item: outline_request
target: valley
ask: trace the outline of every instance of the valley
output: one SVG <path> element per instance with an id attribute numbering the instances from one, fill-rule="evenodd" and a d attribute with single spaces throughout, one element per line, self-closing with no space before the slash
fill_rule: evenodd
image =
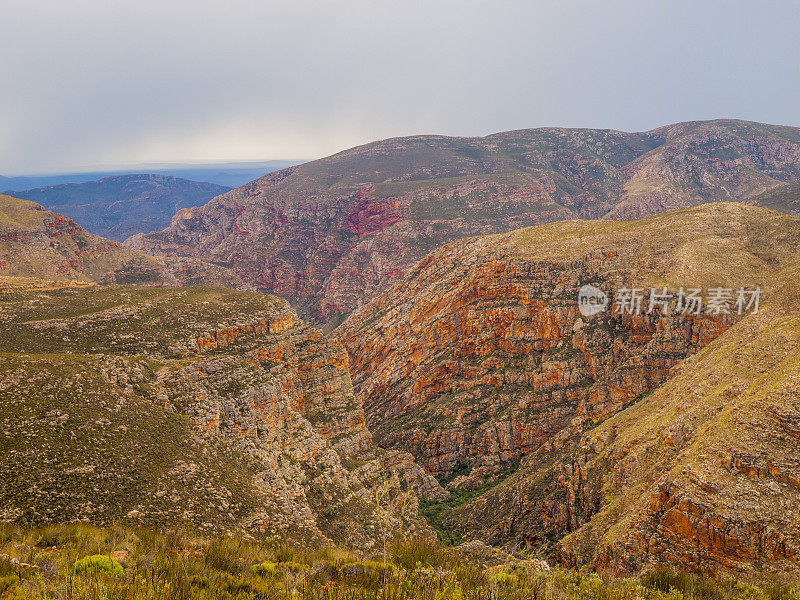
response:
<path id="1" fill-rule="evenodd" d="M 350 553 L 346 564 L 372 564 L 355 584 L 333 558 L 325 582 L 363 588 L 373 572 L 410 579 L 417 568 L 388 558 L 388 548 L 425 546 L 445 563 L 474 550 L 466 561 L 483 584 L 466 584 L 456 568 L 435 586 L 508 597 L 494 576 L 517 577 L 522 595 L 580 568 L 619 579 L 650 573 L 714 573 L 751 579 L 796 574 L 800 547 L 797 351 L 800 343 L 800 219 L 796 215 L 796 130 L 725 121 L 678 124 L 643 134 L 590 130 L 529 130 L 476 139 L 404 138 L 376 143 L 269 175 L 194 208 L 181 208 L 165 230 L 135 235 L 123 244 L 90 233 L 72 219 L 20 198 L 0 197 L 0 513 L 19 533 L 68 523 L 163 532 L 178 527 L 201 554 L 214 535 L 263 544 L 229 574 L 258 587 L 243 570 L 269 543 Z M 268 569 L 274 591 L 290 580 L 309 586 L 318 556 L 289 574 L 276 556 Z M 588 286 L 606 302 L 595 315 L 582 312 L 577 291 Z M 646 311 L 619 304 L 622 290 L 637 292 Z M 707 293 L 700 308 L 688 311 L 684 289 Z M 736 294 L 758 289 L 759 303 L 735 306 Z M 712 309 L 712 290 L 728 294 L 723 309 Z M 656 292 L 668 299 L 653 310 Z"/>

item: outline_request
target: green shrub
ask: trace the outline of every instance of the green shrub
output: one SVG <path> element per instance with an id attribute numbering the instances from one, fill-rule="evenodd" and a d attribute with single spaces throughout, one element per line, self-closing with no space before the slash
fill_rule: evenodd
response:
<path id="1" fill-rule="evenodd" d="M 119 562 L 105 555 L 95 554 L 78 559 L 75 563 L 73 570 L 74 574 L 89 573 L 106 573 L 116 575 L 123 575 L 123 567 Z"/>
<path id="2" fill-rule="evenodd" d="M 796 591 L 785 581 L 779 579 L 771 578 L 763 585 L 763 590 L 764 594 L 768 600 L 796 600 L 798 597 Z"/>
<path id="3" fill-rule="evenodd" d="M 5 521 L 0 521 L 0 544 L 5 544 L 13 539 L 14 535 L 18 533 L 16 527 Z"/>
<path id="4" fill-rule="evenodd" d="M 303 571 L 307 568 L 306 565 L 292 561 L 289 561 L 277 563 L 269 561 L 263 561 L 262 563 L 256 564 L 251 567 L 251 572 L 258 575 L 272 577 L 280 575 L 282 573 L 298 573 Z"/>
<path id="5" fill-rule="evenodd" d="M 251 566 L 251 572 L 258 575 L 267 576 L 274 576 L 278 575 L 278 564 L 268 561 L 263 561 L 262 563 Z"/>
<path id="6" fill-rule="evenodd" d="M 461 589 L 458 583 L 451 577 L 437 591 L 435 595 L 435 600 L 465 600 Z"/>
<path id="7" fill-rule="evenodd" d="M 306 565 L 296 562 L 290 560 L 278 563 L 278 567 L 285 572 L 298 573 L 306 569 Z"/>
<path id="8" fill-rule="evenodd" d="M 293 547 L 282 541 L 278 541 L 280 542 L 276 542 L 274 551 L 275 555 L 275 561 L 279 563 L 284 563 L 293 561 L 295 555 Z"/>

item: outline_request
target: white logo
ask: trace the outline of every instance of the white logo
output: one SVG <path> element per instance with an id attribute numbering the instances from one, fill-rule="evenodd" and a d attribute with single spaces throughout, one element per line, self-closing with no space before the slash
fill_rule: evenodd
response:
<path id="1" fill-rule="evenodd" d="M 603 291 L 591 285 L 586 284 L 580 288 L 578 296 L 578 305 L 581 315 L 585 317 L 591 317 L 605 310 L 608 304 L 608 297 Z"/>

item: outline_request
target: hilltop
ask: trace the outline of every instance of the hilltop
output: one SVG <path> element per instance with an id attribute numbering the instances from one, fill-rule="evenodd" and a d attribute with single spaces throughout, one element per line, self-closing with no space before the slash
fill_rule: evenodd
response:
<path id="1" fill-rule="evenodd" d="M 61 214 L 48 211 L 36 203 L 0 194 L 0 276 L 8 287 L 28 287 L 35 284 L 23 278 L 73 284 L 78 283 L 127 283 L 143 285 L 165 285 L 192 284 L 199 282 L 237 287 L 246 287 L 240 278 L 231 271 L 194 259 L 153 257 L 88 232 L 75 222 Z"/>

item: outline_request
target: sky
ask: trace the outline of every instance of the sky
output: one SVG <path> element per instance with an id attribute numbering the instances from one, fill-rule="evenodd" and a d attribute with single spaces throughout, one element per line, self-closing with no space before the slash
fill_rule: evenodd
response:
<path id="1" fill-rule="evenodd" d="M 800 126 L 800 12 L 796 1 L 629 0 L 489 1 L 467 0 L 329 0 L 324 2 L 255 0 L 1 0 L 0 5 L 0 176 L 47 173 L 149 164 L 318 158 L 375 139 L 413 134 L 482 135 L 505 130 L 544 126 L 595 127 L 639 131 L 678 121 L 727 117 Z"/>

